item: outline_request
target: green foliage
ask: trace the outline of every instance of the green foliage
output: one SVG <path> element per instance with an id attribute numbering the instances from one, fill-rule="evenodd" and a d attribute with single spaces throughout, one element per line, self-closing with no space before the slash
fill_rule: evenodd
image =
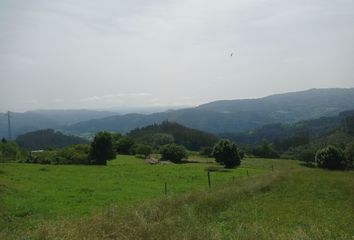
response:
<path id="1" fill-rule="evenodd" d="M 75 145 L 69 146 L 59 151 L 59 158 L 57 159 L 63 159 L 66 163 L 75 164 L 91 164 L 91 161 L 89 156 L 90 152 L 90 146 L 85 144 L 77 144 L 79 145 Z M 61 164 L 61 162 L 56 162 L 57 164 Z"/>
<path id="2" fill-rule="evenodd" d="M 256 148 L 254 148 L 253 153 L 255 156 L 265 158 L 279 158 L 279 156 L 273 149 L 272 145 L 265 139 L 263 139 L 260 146 Z"/>
<path id="3" fill-rule="evenodd" d="M 121 136 L 118 141 L 117 140 L 115 144 L 116 152 L 118 152 L 120 154 L 131 154 L 132 148 L 134 145 L 134 141 L 131 137 L 125 136 Z"/>
<path id="4" fill-rule="evenodd" d="M 347 167 L 352 168 L 354 167 L 354 142 L 347 144 L 345 149 L 344 151 Z"/>
<path id="5" fill-rule="evenodd" d="M 330 145 L 326 147 L 318 150 L 315 157 L 315 160 L 318 166 L 319 167 L 329 169 L 344 169 L 346 166 L 346 164 L 344 156 L 342 150 L 334 146 Z"/>
<path id="6" fill-rule="evenodd" d="M 57 150 L 34 151 L 29 154 L 28 158 L 23 162 L 27 163 L 51 164 L 91 164 L 92 162 L 89 155 L 90 151 L 90 146 L 86 144 L 79 144 L 77 145 L 73 145 Z"/>
<path id="7" fill-rule="evenodd" d="M 162 146 L 165 145 L 174 143 L 174 138 L 171 134 L 163 133 L 156 133 L 152 135 L 152 146 L 156 149 L 157 149 Z"/>
<path id="8" fill-rule="evenodd" d="M 238 150 L 237 146 L 229 140 L 222 139 L 214 146 L 213 151 L 212 153 L 215 158 L 216 162 L 217 162 L 224 165 L 226 169 L 227 168 L 233 168 L 240 165 L 241 161 Z"/>
<path id="9" fill-rule="evenodd" d="M 213 153 L 213 148 L 211 147 L 202 147 L 199 152 L 200 155 L 208 157 L 213 157 L 212 151 Z"/>
<path id="10" fill-rule="evenodd" d="M 163 146 L 162 146 L 160 150 L 162 160 L 169 160 L 173 162 L 178 163 L 184 158 L 188 158 L 188 154 L 187 150 L 183 146 L 175 144 L 168 144 Z"/>
<path id="11" fill-rule="evenodd" d="M 148 145 L 140 144 L 138 144 L 134 146 L 134 152 L 136 155 L 140 155 L 144 157 L 145 158 L 149 157 L 152 152 L 152 147 Z"/>
<path id="12" fill-rule="evenodd" d="M 20 149 L 16 143 L 17 142 L 10 141 L 6 141 L 4 138 L 0 143 L 0 162 L 17 161 L 21 160 L 25 158 L 27 153 L 23 150 Z"/>
<path id="13" fill-rule="evenodd" d="M 95 136 L 93 142 L 91 143 L 90 156 L 95 162 L 95 164 L 101 165 L 105 165 L 107 164 L 107 160 L 110 160 L 115 158 L 116 154 L 113 147 L 113 142 L 111 134 L 107 132 L 98 132 Z"/>

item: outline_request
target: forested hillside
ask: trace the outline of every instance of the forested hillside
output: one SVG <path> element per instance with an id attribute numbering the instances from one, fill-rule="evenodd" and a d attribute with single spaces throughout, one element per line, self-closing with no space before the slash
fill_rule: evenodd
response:
<path id="1" fill-rule="evenodd" d="M 68 132 L 79 133 L 96 132 L 102 130 L 116 131 L 126 133 L 135 128 L 162 122 L 166 120 L 179 123 L 188 127 L 212 133 L 237 132 L 241 132 L 264 126 L 265 124 L 282 123 L 294 123 L 299 121 L 329 116 L 334 116 L 343 111 L 354 109 L 354 88 L 349 89 L 312 89 L 306 91 L 273 95 L 264 98 L 254 99 L 236 100 L 218 101 L 202 105 L 198 107 L 146 115 L 140 114 L 130 114 L 119 116 L 114 116 L 77 123 L 65 128 Z"/>
<path id="2" fill-rule="evenodd" d="M 171 139 L 169 141 L 177 144 L 182 145 L 191 150 L 198 150 L 202 147 L 211 147 L 218 141 L 218 137 L 212 134 L 207 133 L 197 130 L 186 127 L 177 123 L 165 121 L 160 124 L 155 124 L 147 126 L 142 128 L 138 128 L 130 132 L 128 136 L 134 139 L 138 143 L 150 145 L 159 145 L 159 141 Z"/>
<path id="3" fill-rule="evenodd" d="M 32 150 L 50 148 L 62 148 L 74 144 L 81 144 L 88 143 L 88 141 L 79 137 L 63 135 L 61 132 L 55 131 L 52 129 L 45 129 L 27 133 L 22 135 L 19 135 L 16 139 L 17 144 L 21 147 Z"/>

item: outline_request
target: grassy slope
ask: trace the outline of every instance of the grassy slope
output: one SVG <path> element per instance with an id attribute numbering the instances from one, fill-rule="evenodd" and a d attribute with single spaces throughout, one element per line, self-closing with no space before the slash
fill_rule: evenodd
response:
<path id="1" fill-rule="evenodd" d="M 78 217 L 112 204 L 116 204 L 124 206 L 144 200 L 158 197 L 164 194 L 164 182 L 168 184 L 168 194 L 180 193 L 196 189 L 207 189 L 207 177 L 204 169 L 213 163 L 205 162 L 206 159 L 196 159 L 205 161 L 200 163 L 157 165 L 146 164 L 143 160 L 130 156 L 119 156 L 116 160 L 110 161 L 108 166 L 94 166 L 46 165 L 6 163 L 0 166 L 0 231 L 7 232 L 14 232 L 19 230 L 36 226 L 38 222 L 45 220 L 51 220 L 63 217 Z M 212 172 L 212 185 L 220 184 L 240 175 L 246 175 L 246 170 L 251 174 L 262 172 L 262 169 L 250 169 L 241 168 L 227 172 Z"/>
<path id="2" fill-rule="evenodd" d="M 147 202 L 129 209 L 111 208 L 102 213 L 75 221 L 64 221 L 53 225 L 45 224 L 37 234 L 38 239 L 273 239 L 353 239 L 354 235 L 354 187 L 354 172 L 331 172 L 314 169 L 306 170 L 301 170 L 276 171 L 247 178 L 241 178 L 211 192 L 196 192 Z"/>
<path id="3" fill-rule="evenodd" d="M 26 166 L 33 169 L 33 174 L 37 173 L 39 181 L 41 175 L 48 172 L 56 173 L 55 181 L 62 180 L 60 171 L 64 171 L 66 177 L 70 169 L 79 168 L 75 172 L 77 182 L 68 181 L 67 191 L 71 192 L 73 199 L 85 199 L 78 190 L 86 186 L 93 190 L 92 197 L 80 202 L 68 201 L 60 208 L 56 206 L 66 198 L 60 195 L 62 199 L 44 199 L 43 204 L 49 204 L 54 211 L 53 215 L 28 215 L 16 224 L 28 224 L 28 219 L 49 219 L 58 214 L 64 217 L 61 221 L 44 223 L 35 235 L 40 239 L 208 239 L 354 239 L 354 172 L 340 172 L 306 168 L 299 166 L 297 161 L 249 159 L 243 162 L 242 168 L 224 173 L 213 173 L 214 189 L 210 192 L 206 191 L 206 182 L 204 169 L 207 164 L 202 163 L 161 166 L 142 165 L 141 160 L 126 157 L 120 161 L 114 161 L 111 166 L 104 168 L 105 173 L 90 166 L 44 166 L 50 171 L 40 171 L 41 166 L 36 165 Z M 16 178 L 7 176 L 18 167 L 9 166 L 4 169 L 6 177 L 2 176 L 2 180 L 7 179 L 6 185 L 12 187 L 5 191 L 12 201 L 16 201 L 16 194 L 23 194 L 23 190 L 10 193 L 16 182 Z M 170 182 L 172 192 L 184 192 L 186 193 L 167 196 L 163 196 L 163 184 L 166 179 Z M 114 205 L 76 219 L 71 219 L 66 216 L 81 216 L 85 212 L 115 202 L 119 205 Z M 87 176 L 98 178 L 102 182 L 97 186 Z M 111 179 L 119 179 L 120 191 L 113 190 L 116 183 Z M 99 196 L 109 198 L 109 201 L 103 201 Z M 5 205 L 8 212 L 12 212 L 11 207 Z M 43 191 L 49 186 L 54 183 L 49 181 Z M 247 170 L 251 173 L 251 177 L 246 177 Z M 275 171 L 270 171 L 270 166 L 274 165 Z M 4 231 L 4 237 L 12 236 Z M 233 176 L 237 176 L 234 181 L 229 181 Z M 34 233 L 27 230 L 29 235 Z M 37 183 L 33 178 L 28 178 Z M 12 227 L 17 225 L 7 224 Z M 82 208 L 83 212 L 77 211 Z"/>

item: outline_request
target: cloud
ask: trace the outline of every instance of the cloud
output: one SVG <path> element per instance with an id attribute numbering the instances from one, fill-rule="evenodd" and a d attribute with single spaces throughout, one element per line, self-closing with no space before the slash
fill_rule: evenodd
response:
<path id="1" fill-rule="evenodd" d="M 121 102 L 123 98 L 138 98 L 147 97 L 151 95 L 149 93 L 145 93 L 141 92 L 143 93 L 124 93 L 108 94 L 100 96 L 94 96 L 80 99 L 79 101 L 82 102 L 89 102 L 106 101 L 117 101 Z"/>

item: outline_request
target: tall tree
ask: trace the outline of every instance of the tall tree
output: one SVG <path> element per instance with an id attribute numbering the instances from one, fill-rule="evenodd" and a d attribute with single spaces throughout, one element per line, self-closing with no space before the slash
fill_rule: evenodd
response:
<path id="1" fill-rule="evenodd" d="M 220 164 L 224 164 L 225 168 L 233 168 L 240 165 L 241 161 L 238 150 L 237 145 L 232 142 L 229 140 L 222 139 L 214 146 L 213 151 L 213 155 L 215 158 L 216 162 L 219 162 Z"/>
<path id="2" fill-rule="evenodd" d="M 90 155 L 93 160 L 95 160 L 95 163 L 99 165 L 106 165 L 108 160 L 114 159 L 116 155 L 113 147 L 113 143 L 111 134 L 108 132 L 98 132 L 95 136 L 93 141 L 91 144 Z"/>

